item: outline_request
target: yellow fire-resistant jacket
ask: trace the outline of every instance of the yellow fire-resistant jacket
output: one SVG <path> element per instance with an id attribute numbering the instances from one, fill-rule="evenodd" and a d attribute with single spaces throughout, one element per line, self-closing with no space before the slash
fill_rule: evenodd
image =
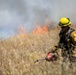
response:
<path id="1" fill-rule="evenodd" d="M 72 41 L 74 46 L 76 46 L 76 31 L 75 30 L 71 32 L 70 35 Z M 51 52 L 55 52 L 58 51 L 59 47 L 59 43 L 55 46 L 54 46 Z M 71 51 L 73 52 L 72 55 L 72 56 L 76 57 L 76 47 L 73 48 L 75 49 Z"/>
<path id="2" fill-rule="evenodd" d="M 71 36 L 73 42 L 76 46 L 76 31 L 73 31 L 70 36 Z"/>

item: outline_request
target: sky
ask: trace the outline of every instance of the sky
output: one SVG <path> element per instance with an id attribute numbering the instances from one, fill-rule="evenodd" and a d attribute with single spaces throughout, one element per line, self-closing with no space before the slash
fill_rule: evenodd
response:
<path id="1" fill-rule="evenodd" d="M 69 17 L 73 24 L 76 24 L 76 0 L 0 0 L 0 37 L 7 37 L 15 34 L 16 32 L 16 31 L 21 24 L 25 29 L 28 32 L 32 30 L 32 29 L 36 27 L 36 22 L 40 23 L 42 25 L 45 23 L 49 22 L 47 21 L 58 23 L 60 18 L 63 17 Z"/>

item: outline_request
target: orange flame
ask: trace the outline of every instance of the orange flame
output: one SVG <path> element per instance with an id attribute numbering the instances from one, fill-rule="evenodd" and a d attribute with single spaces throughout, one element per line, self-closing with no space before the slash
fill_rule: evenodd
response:
<path id="1" fill-rule="evenodd" d="M 45 33 L 49 31 L 49 29 L 47 25 L 44 25 L 44 27 L 42 27 L 38 24 L 36 29 L 35 29 L 31 32 L 34 34 L 41 34 Z M 25 29 L 21 24 L 18 29 L 19 36 L 22 38 L 24 38 L 26 36 Z"/>
<path id="2" fill-rule="evenodd" d="M 32 32 L 33 34 L 37 33 L 35 34 L 40 34 L 48 32 L 49 30 L 47 25 L 44 25 L 43 29 L 40 25 L 38 25 L 36 30 L 35 28 Z"/>
<path id="3" fill-rule="evenodd" d="M 25 36 L 25 30 L 23 26 L 21 24 L 18 29 L 18 30 L 20 37 L 24 38 Z"/>
<path id="4" fill-rule="evenodd" d="M 46 25 L 44 25 L 43 30 L 46 32 L 50 31 L 49 30 L 48 26 Z"/>

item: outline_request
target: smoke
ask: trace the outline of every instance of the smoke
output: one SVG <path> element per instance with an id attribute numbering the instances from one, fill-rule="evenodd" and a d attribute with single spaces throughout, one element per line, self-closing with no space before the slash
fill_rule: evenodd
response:
<path id="1" fill-rule="evenodd" d="M 49 19 L 52 22 L 58 23 L 60 18 L 64 16 L 69 17 L 73 23 L 74 24 L 76 23 L 75 19 L 76 20 L 75 14 L 76 16 L 76 0 L 0 0 L 0 36 L 5 35 L 5 36 L 9 35 L 7 36 L 14 34 L 16 30 L 19 26 L 21 23 L 24 26 L 27 32 L 32 30 L 32 27 L 33 29 L 36 25 L 36 22 L 40 23 L 42 25 L 48 21 Z"/>

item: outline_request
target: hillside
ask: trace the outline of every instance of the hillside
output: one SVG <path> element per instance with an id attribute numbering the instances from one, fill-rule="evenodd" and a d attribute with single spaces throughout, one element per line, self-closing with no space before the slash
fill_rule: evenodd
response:
<path id="1" fill-rule="evenodd" d="M 46 56 L 47 52 L 51 50 L 54 45 L 58 42 L 58 37 L 59 39 L 58 34 L 60 29 L 57 27 L 52 29 L 49 32 L 41 34 L 28 34 L 23 37 L 18 36 L 12 37 L 11 37 L 8 39 L 4 40 L 0 40 L 0 75 L 61 75 L 62 71 L 60 61 L 55 62 L 55 63 L 44 61 L 40 61 L 40 62 L 35 64 L 34 61 L 39 58 L 44 58 Z M 72 75 L 69 72 L 69 70 L 67 70 L 67 75 Z M 74 28 L 76 28 L 75 26 Z"/>

